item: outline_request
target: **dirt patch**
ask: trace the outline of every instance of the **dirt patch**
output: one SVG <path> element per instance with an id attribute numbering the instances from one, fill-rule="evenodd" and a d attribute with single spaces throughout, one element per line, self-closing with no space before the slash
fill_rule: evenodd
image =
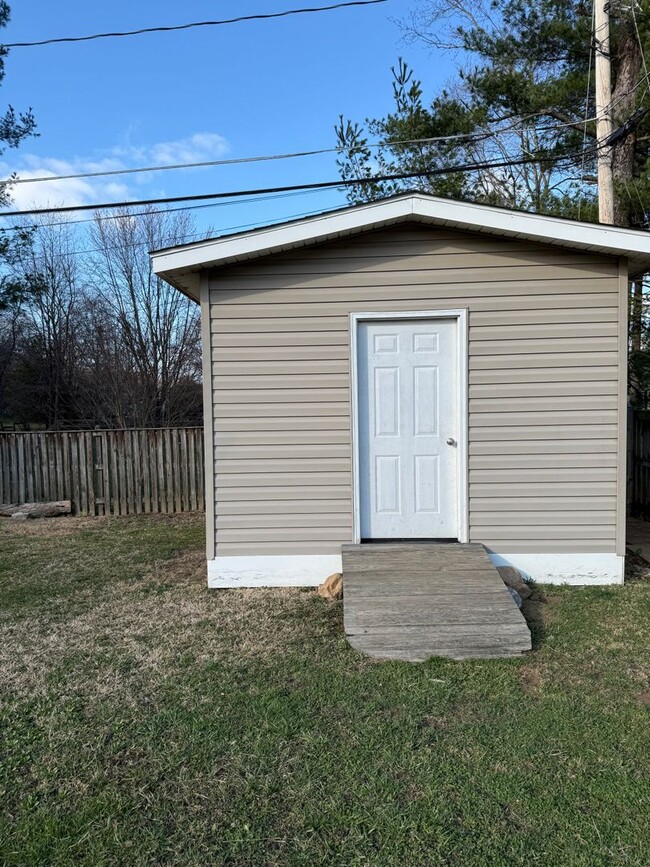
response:
<path id="1" fill-rule="evenodd" d="M 532 666 L 523 666 L 518 672 L 521 684 L 524 691 L 527 695 L 538 696 L 541 690 L 543 679 L 540 671 L 536 668 Z"/>
<path id="2" fill-rule="evenodd" d="M 640 705 L 646 707 L 650 707 L 650 691 L 645 691 L 638 696 L 638 701 Z"/>

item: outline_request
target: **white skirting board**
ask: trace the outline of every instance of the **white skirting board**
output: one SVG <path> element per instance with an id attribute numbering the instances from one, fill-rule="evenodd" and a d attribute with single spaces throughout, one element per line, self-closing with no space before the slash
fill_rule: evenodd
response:
<path id="1" fill-rule="evenodd" d="M 563 584 L 578 586 L 623 584 L 625 557 L 610 553 L 541 553 L 537 554 L 525 553 L 497 553 L 488 549 L 491 560 L 497 566 L 513 566 L 520 570 L 527 577 L 538 583 Z"/>
<path id="2" fill-rule="evenodd" d="M 340 554 L 332 555 L 271 555 L 249 556 L 222 556 L 208 561 L 208 586 L 214 588 L 299 586 L 319 586 L 331 573 L 342 572 L 342 559 Z"/>
<path id="3" fill-rule="evenodd" d="M 223 556 L 208 561 L 208 586 L 214 588 L 304 586 L 317 586 L 329 575 L 342 569 L 341 555 L 262 555 L 258 556 Z M 564 584 L 579 586 L 596 585 L 622 584 L 624 577 L 624 557 L 615 554 L 591 553 L 580 554 L 568 553 L 499 553 L 488 551 L 494 565 L 508 565 L 516 567 L 529 578 L 539 583 Z"/>

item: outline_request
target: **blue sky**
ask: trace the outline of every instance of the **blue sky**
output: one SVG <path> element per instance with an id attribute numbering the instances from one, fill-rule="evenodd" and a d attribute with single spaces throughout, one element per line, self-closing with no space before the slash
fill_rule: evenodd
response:
<path id="1" fill-rule="evenodd" d="M 404 43 L 395 19 L 403 17 L 414 4 L 408 0 L 391 0 L 384 4 L 281 19 L 77 44 L 15 49 L 8 56 L 0 101 L 20 109 L 33 106 L 41 136 L 2 156 L 2 170 L 27 177 L 120 167 L 241 157 L 334 146 L 333 125 L 341 113 L 355 120 L 385 114 L 391 107 L 390 66 L 402 55 L 415 69 L 431 95 L 453 72 L 449 59 L 432 57 L 423 46 Z M 190 194 L 328 180 L 338 177 L 334 154 L 296 160 L 80 181 L 27 184 L 13 189 L 17 206 L 74 204 Z M 171 0 L 118 0 L 96 4 L 83 0 L 10 0 L 13 18 L 1 37 L 7 43 L 269 12 L 325 3 L 299 0 L 196 0 L 182 5 Z M 332 191 L 195 211 L 198 228 L 210 225 L 218 232 L 344 204 L 343 194 Z"/>

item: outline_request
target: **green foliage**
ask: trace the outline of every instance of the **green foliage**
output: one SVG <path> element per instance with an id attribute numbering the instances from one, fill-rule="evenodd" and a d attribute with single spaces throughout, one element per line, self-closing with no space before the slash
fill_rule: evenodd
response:
<path id="1" fill-rule="evenodd" d="M 415 173 L 415 178 L 350 188 L 349 201 L 359 202 L 409 189 L 538 212 L 594 219 L 595 124 L 584 120 L 595 116 L 591 5 L 580 0 L 494 0 L 489 4 L 436 0 L 422 0 L 406 27 L 407 35 L 425 40 L 437 51 L 453 50 L 460 59 L 456 83 L 425 101 L 420 83 L 402 60 L 392 71 L 394 110 L 383 118 L 368 118 L 363 125 L 341 118 L 335 128 L 341 155 L 338 163 L 343 178 L 360 178 L 383 174 Z M 645 51 L 650 37 L 650 0 L 636 4 L 638 37 L 630 5 L 613 5 L 612 53 L 614 82 L 613 118 L 619 127 L 639 109 L 650 109 L 649 86 L 641 80 L 642 64 L 639 39 Z M 614 161 L 621 222 L 645 226 L 649 199 L 650 113 L 637 117 L 629 135 L 616 144 Z M 484 165 L 496 162 L 510 165 L 480 168 L 461 174 L 427 175 L 427 171 L 466 165 Z M 397 144 L 406 140 L 440 138 L 444 141 Z M 635 74 L 631 87 L 626 82 L 629 74 Z M 529 164 L 517 165 L 521 159 L 531 159 Z"/>
<path id="2" fill-rule="evenodd" d="M 23 255 L 30 242 L 32 234 L 30 229 L 15 231 L 9 230 L 0 233 L 0 312 L 20 303 L 26 295 L 38 290 L 37 281 L 17 279 L 13 270 L 16 263 Z M 0 156 L 9 148 L 17 148 L 25 138 L 35 135 L 36 122 L 30 108 L 24 112 L 18 112 L 10 105 L 0 119 Z M 10 202 L 10 194 L 11 180 L 0 184 L 0 207 L 6 207 Z M 6 0 L 0 0 L 0 28 L 6 27 L 10 18 L 10 8 Z M 0 45 L 0 83 L 4 79 L 5 73 L 4 63 L 9 50 Z"/>

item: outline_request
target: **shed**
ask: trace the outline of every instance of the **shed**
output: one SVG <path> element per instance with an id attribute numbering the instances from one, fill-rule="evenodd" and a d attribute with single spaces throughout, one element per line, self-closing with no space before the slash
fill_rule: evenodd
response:
<path id="1" fill-rule="evenodd" d="M 153 252 L 153 271 L 201 304 L 206 446 L 206 503 L 208 582 L 213 587 L 317 584 L 341 567 L 342 545 L 361 541 L 430 540 L 482 543 L 496 565 L 513 565 L 537 581 L 595 584 L 622 583 L 625 548 L 627 317 L 628 279 L 650 268 L 650 235 L 644 232 L 451 201 L 416 192 L 272 226 Z"/>

